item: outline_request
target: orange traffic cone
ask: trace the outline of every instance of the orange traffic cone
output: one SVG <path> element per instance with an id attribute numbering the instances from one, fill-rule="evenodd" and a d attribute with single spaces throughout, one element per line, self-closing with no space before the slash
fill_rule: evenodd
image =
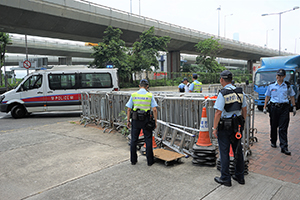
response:
<path id="1" fill-rule="evenodd" d="M 230 157 L 234 157 L 233 149 L 231 143 L 230 146 L 230 150 L 229 155 Z"/>
<path id="2" fill-rule="evenodd" d="M 156 144 L 154 136 L 152 136 L 152 143 L 153 149 L 156 148 L 157 148 L 157 144 Z M 145 142 L 143 147 L 146 148 L 146 144 Z"/>
<path id="3" fill-rule="evenodd" d="M 143 136 L 143 130 L 141 129 L 139 136 L 139 137 Z"/>
<path id="4" fill-rule="evenodd" d="M 200 130 L 198 140 L 196 144 L 196 145 L 203 146 L 211 146 L 212 144 L 210 140 L 208 128 L 208 123 L 207 118 L 206 109 L 204 106 L 202 112 L 200 127 Z"/>

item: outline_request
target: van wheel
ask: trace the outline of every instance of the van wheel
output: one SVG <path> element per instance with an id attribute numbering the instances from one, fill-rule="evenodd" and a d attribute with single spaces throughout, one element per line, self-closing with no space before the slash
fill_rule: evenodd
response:
<path id="1" fill-rule="evenodd" d="M 11 110 L 11 114 L 13 118 L 18 119 L 16 118 L 21 118 L 25 116 L 27 112 L 25 108 L 23 107 L 25 106 L 19 105 L 15 105 Z"/>

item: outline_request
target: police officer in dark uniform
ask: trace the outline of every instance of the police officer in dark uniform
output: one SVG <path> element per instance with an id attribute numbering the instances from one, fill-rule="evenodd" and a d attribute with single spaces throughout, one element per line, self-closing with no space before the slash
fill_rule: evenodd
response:
<path id="1" fill-rule="evenodd" d="M 148 167 L 149 166 L 153 165 L 154 161 L 152 142 L 152 130 L 156 129 L 157 119 L 157 104 L 152 93 L 148 92 L 149 84 L 146 79 L 141 79 L 139 86 L 140 90 L 132 94 L 129 100 L 126 105 L 127 109 L 127 117 L 128 121 L 127 123 L 127 127 L 130 128 L 130 124 L 132 126 L 131 131 L 130 157 L 132 166 L 137 163 L 137 143 L 138 139 L 141 129 L 143 129 L 144 136 L 146 145 L 146 154 Z M 153 112 L 154 121 L 152 121 L 151 111 L 151 107 Z M 132 121 L 130 121 L 131 115 L 132 117 Z"/>
<path id="2" fill-rule="evenodd" d="M 235 169 L 235 173 L 232 177 L 235 180 L 240 184 L 245 184 L 244 175 L 244 159 L 241 145 L 240 140 L 236 136 L 237 132 L 241 133 L 244 125 L 244 119 L 246 119 L 247 113 L 247 106 L 246 102 L 242 88 L 237 88 L 231 84 L 232 78 L 232 74 L 230 71 L 226 70 L 220 74 L 220 84 L 224 87 L 219 93 L 216 101 L 214 107 L 216 110 L 214 119 L 213 134 L 218 140 L 221 165 L 221 177 L 215 177 L 215 181 L 220 184 L 227 186 L 232 186 L 231 180 L 231 176 L 229 171 L 230 158 L 229 157 L 230 144 L 232 145 L 233 151 L 235 155 L 236 163 Z"/>
<path id="3" fill-rule="evenodd" d="M 291 155 L 291 153 L 288 149 L 288 145 L 287 134 L 290 117 L 289 112 L 290 105 L 288 97 L 290 97 L 291 102 L 293 106 L 293 115 L 296 115 L 295 93 L 292 87 L 290 87 L 290 83 L 283 80 L 286 76 L 286 71 L 283 69 L 278 69 L 276 77 L 276 82 L 269 85 L 265 94 L 265 100 L 263 113 L 267 113 L 266 107 L 269 102 L 269 111 L 271 131 L 270 135 L 271 147 L 276 148 L 277 136 L 277 127 L 279 130 L 279 137 L 281 152 L 287 155 Z"/>

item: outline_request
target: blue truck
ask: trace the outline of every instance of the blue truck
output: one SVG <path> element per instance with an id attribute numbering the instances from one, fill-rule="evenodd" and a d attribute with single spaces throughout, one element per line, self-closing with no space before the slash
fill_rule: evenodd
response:
<path id="1" fill-rule="evenodd" d="M 255 104 L 259 110 L 263 110 L 264 103 L 265 97 L 265 93 L 269 84 L 276 81 L 276 76 L 277 70 L 282 68 L 286 70 L 286 76 L 284 80 L 290 82 L 292 87 L 296 93 L 295 97 L 295 101 L 298 109 L 300 108 L 299 90 L 300 82 L 300 55 L 296 55 L 292 56 L 285 56 L 271 57 L 261 58 L 260 68 L 256 72 L 254 78 L 254 91 L 258 96 L 255 100 Z"/>

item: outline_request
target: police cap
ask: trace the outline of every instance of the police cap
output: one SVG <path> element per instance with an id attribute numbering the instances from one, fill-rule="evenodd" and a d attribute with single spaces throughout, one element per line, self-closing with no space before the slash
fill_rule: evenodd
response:
<path id="1" fill-rule="evenodd" d="M 184 76 L 183 81 L 187 81 L 189 80 L 185 77 Z"/>
<path id="2" fill-rule="evenodd" d="M 232 79 L 232 73 L 228 70 L 223 70 L 225 71 L 221 72 L 220 77 L 224 79 Z"/>
<path id="3" fill-rule="evenodd" d="M 140 85 L 149 85 L 149 83 L 147 79 L 143 79 L 140 81 Z"/>
<path id="4" fill-rule="evenodd" d="M 193 75 L 194 80 L 195 79 L 199 78 L 198 77 L 198 76 L 195 72 Z"/>
<path id="5" fill-rule="evenodd" d="M 284 69 L 280 69 L 277 71 L 277 75 L 281 76 L 285 76 L 286 75 L 286 71 Z"/>

